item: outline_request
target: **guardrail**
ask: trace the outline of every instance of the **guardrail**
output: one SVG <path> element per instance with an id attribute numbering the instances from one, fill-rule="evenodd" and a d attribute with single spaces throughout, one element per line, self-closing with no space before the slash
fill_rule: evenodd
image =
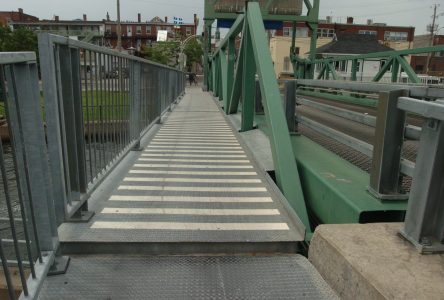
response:
<path id="1" fill-rule="evenodd" d="M 444 208 L 442 200 L 444 196 L 442 180 L 444 176 L 444 161 L 442 157 L 444 150 L 444 89 L 404 85 L 367 84 L 305 80 L 285 81 L 284 101 L 286 108 L 303 105 L 348 120 L 375 128 L 375 137 L 373 145 L 331 128 L 296 112 L 296 117 L 287 115 L 287 120 L 290 128 L 296 128 L 299 123 L 319 133 L 348 146 L 372 159 L 368 191 L 378 199 L 395 201 L 409 198 L 404 228 L 401 232 L 404 237 L 410 241 L 423 253 L 444 252 Z M 301 88 L 324 88 L 345 89 L 355 92 L 378 92 L 376 111 L 376 117 L 319 102 L 297 95 Z M 402 158 L 402 150 L 405 139 L 418 140 L 419 145 L 416 163 Z M 423 126 L 419 127 L 406 124 L 406 116 L 408 112 L 425 119 Z M 412 183 L 409 195 L 400 189 L 400 184 L 402 175 L 412 177 Z"/>
<path id="2" fill-rule="evenodd" d="M 67 219 L 86 220 L 92 216 L 87 211 L 87 198 L 129 150 L 138 149 L 141 136 L 154 125 L 178 97 L 184 92 L 185 82 L 184 72 L 139 58 L 90 44 L 50 34 L 40 34 L 39 45 L 47 127 L 52 180 L 57 188 L 56 216 L 59 224 Z"/>
<path id="3" fill-rule="evenodd" d="M 55 195 L 54 186 L 51 182 L 44 126 L 40 106 L 40 99 L 38 73 L 35 53 L 0 53 L 0 99 L 5 103 L 5 114 L 7 119 L 10 138 L 10 145 L 5 145 L 0 140 L 0 163 L 2 187 L 0 191 L 0 206 L 2 214 L 0 221 L 5 224 L 1 227 L 0 246 L 0 257 L 7 286 L 7 294 L 0 293 L 1 297 L 16 299 L 23 290 L 21 299 L 32 299 L 36 298 L 43 279 L 55 260 L 55 254 L 58 247 L 57 227 L 54 208 Z M 12 280 L 17 270 L 19 280 Z"/>

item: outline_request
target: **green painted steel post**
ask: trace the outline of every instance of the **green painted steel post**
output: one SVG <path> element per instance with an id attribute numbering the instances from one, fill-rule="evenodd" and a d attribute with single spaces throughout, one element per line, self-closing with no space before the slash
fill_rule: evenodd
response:
<path id="1" fill-rule="evenodd" d="M 394 60 L 394 58 L 391 58 L 391 59 L 387 61 L 379 71 L 374 77 L 372 80 L 372 81 L 377 82 L 382 79 L 382 78 L 384 75 L 389 69 L 392 65 Z"/>
<path id="2" fill-rule="evenodd" d="M 256 72 L 254 56 L 252 55 L 253 51 L 253 47 L 250 35 L 250 31 L 247 19 L 244 19 L 244 29 L 243 34 L 246 37 L 243 40 L 244 54 L 244 58 L 242 82 L 242 113 L 241 128 L 241 132 L 252 130 L 254 127 L 255 96 L 255 80 Z"/>
<path id="3" fill-rule="evenodd" d="M 212 24 L 215 20 L 205 20 L 205 29 L 206 34 L 204 44 L 204 68 L 205 72 L 204 77 L 205 83 L 208 89 L 210 89 L 211 83 L 211 78 L 210 78 L 212 74 L 210 69 L 209 58 L 209 54 L 211 51 L 211 34 Z"/>
<path id="4" fill-rule="evenodd" d="M 245 35 L 242 35 L 241 46 L 239 50 L 238 58 L 236 64 L 236 68 L 233 87 L 230 99 L 229 114 L 233 114 L 237 113 L 240 99 L 242 94 L 242 80 L 244 64 L 245 50 L 244 43 Z"/>
<path id="5" fill-rule="evenodd" d="M 316 23 L 310 23 L 308 24 L 312 31 L 312 34 L 310 44 L 310 50 L 309 59 L 312 63 L 309 68 L 309 70 L 306 74 L 306 78 L 311 79 L 315 78 L 314 77 L 315 65 L 313 62 L 315 61 L 316 56 L 317 38 L 317 34 L 318 24 Z"/>
<path id="6" fill-rule="evenodd" d="M 351 81 L 357 81 L 358 61 L 355 59 L 353 59 L 352 62 L 351 79 L 350 77 Z"/>
<path id="7" fill-rule="evenodd" d="M 234 78 L 235 53 L 236 52 L 235 45 L 235 38 L 230 38 L 227 47 L 227 78 L 226 82 L 227 90 L 227 96 L 224 100 L 224 110 L 227 114 L 229 112 L 230 102 L 233 88 Z"/>
<path id="8" fill-rule="evenodd" d="M 399 68 L 400 66 L 398 60 L 397 61 L 396 57 L 393 57 L 392 67 L 392 71 L 391 82 L 393 82 L 394 83 L 398 81 Z"/>
<path id="9" fill-rule="evenodd" d="M 289 132 L 284 113 L 279 87 L 276 80 L 274 69 L 266 37 L 264 25 L 258 2 L 248 2 L 247 15 L 249 35 L 251 36 L 252 47 L 260 84 L 265 114 L 269 130 L 269 138 L 272 152 L 277 184 L 305 226 L 307 231 L 307 237 L 310 238 L 312 233 L 298 170 L 295 159 L 289 159 L 294 155 Z M 248 57 L 252 57 L 251 52 L 246 51 Z"/>
<path id="10" fill-rule="evenodd" d="M 413 69 L 410 65 L 406 60 L 404 56 L 397 56 L 396 58 L 404 71 L 408 76 L 411 82 L 414 83 L 422 83 Z"/>
<path id="11" fill-rule="evenodd" d="M 220 89 L 219 100 L 224 101 L 225 104 L 228 97 L 227 94 L 228 89 L 227 82 L 227 59 L 226 55 L 223 51 L 219 53 L 220 74 L 221 74 L 220 79 Z"/>

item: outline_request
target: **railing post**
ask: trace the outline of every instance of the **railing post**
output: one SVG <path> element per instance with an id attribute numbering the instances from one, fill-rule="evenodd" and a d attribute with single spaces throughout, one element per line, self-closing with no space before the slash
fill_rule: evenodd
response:
<path id="1" fill-rule="evenodd" d="M 419 149 L 417 157 L 405 221 L 404 227 L 401 231 L 401 234 L 416 246 L 421 253 L 444 252 L 444 186 L 443 182 L 444 174 L 444 133 L 444 121 L 429 119 L 423 124 Z M 444 103 L 444 101 L 438 101 Z"/>
<path id="2" fill-rule="evenodd" d="M 292 133 L 296 133 L 297 131 L 297 125 L 295 116 L 296 100 L 296 93 L 297 83 L 294 79 L 290 81 L 286 81 L 285 84 L 285 95 L 284 99 L 285 105 L 285 111 L 287 123 L 290 134 Z"/>
<path id="3" fill-rule="evenodd" d="M 247 20 L 244 20 L 244 31 L 242 40 L 243 44 L 241 47 L 245 47 L 244 50 L 242 85 L 242 111 L 241 130 L 242 132 L 252 130 L 254 127 L 254 114 L 255 106 L 254 99 L 256 67 L 255 59 L 253 54 L 253 50 L 252 43 L 249 31 L 248 24 Z"/>
<path id="4" fill-rule="evenodd" d="M 398 97 L 407 96 L 409 91 L 401 90 L 386 92 L 381 92 L 379 96 L 373 155 L 370 176 L 370 183 L 368 190 L 376 197 L 380 199 L 387 199 L 398 200 L 407 199 L 409 196 L 401 191 L 400 182 L 400 167 L 405 128 L 406 113 L 397 108 Z"/>
<path id="5" fill-rule="evenodd" d="M 48 148 L 49 162 L 51 171 L 50 173 L 55 201 L 54 205 L 57 219 L 57 224 L 61 224 L 65 219 L 68 201 L 67 200 L 65 178 L 63 162 L 65 149 L 62 146 L 64 142 L 64 127 L 61 114 L 63 103 L 59 103 L 58 99 L 57 76 L 57 69 L 55 63 L 55 49 L 53 45 L 49 34 L 40 34 L 38 38 L 41 71 L 45 103 L 45 110 L 47 130 Z"/>
<path id="6" fill-rule="evenodd" d="M 140 123 L 141 107 L 140 102 L 141 104 L 141 64 L 133 60 L 131 63 L 130 89 L 130 98 L 131 102 L 130 115 L 130 133 L 131 139 L 137 141 L 132 150 L 139 151 L 141 150 L 140 145 L 140 136 L 141 128 Z M 168 91 L 168 95 L 172 92 Z"/>
<path id="7" fill-rule="evenodd" d="M 357 59 L 353 59 L 352 62 L 351 77 L 351 81 L 357 81 L 358 62 L 358 60 Z"/>

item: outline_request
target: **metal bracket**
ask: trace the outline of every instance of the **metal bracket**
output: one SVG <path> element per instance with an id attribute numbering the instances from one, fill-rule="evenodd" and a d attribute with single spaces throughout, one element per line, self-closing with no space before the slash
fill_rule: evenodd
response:
<path id="1" fill-rule="evenodd" d="M 408 241 L 422 254 L 429 254 L 444 253 L 444 241 L 440 242 L 435 239 L 431 238 L 422 238 L 421 243 L 418 243 L 415 239 L 410 236 L 402 229 L 399 231 L 399 235 L 403 238 Z"/>
<path id="2" fill-rule="evenodd" d="M 71 259 L 69 256 L 56 256 L 53 264 L 50 268 L 48 272 L 47 276 L 52 276 L 61 275 L 66 273 Z"/>
<path id="3" fill-rule="evenodd" d="M 89 211 L 85 210 L 85 211 L 78 210 L 73 216 L 66 220 L 66 222 L 73 223 L 88 223 L 92 218 L 95 214 L 95 212 L 93 211 Z"/>

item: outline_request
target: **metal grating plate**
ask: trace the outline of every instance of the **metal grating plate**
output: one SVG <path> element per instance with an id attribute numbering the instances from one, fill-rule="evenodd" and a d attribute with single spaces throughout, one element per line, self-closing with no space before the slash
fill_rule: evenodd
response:
<path id="1" fill-rule="evenodd" d="M 184 256 L 162 257 L 74 256 L 67 274 L 48 278 L 44 284 L 39 299 L 164 299 L 274 299 L 338 299 L 335 294 L 305 257 L 298 255 L 288 256 L 259 257 L 237 256 L 214 256 L 196 257 Z"/>

